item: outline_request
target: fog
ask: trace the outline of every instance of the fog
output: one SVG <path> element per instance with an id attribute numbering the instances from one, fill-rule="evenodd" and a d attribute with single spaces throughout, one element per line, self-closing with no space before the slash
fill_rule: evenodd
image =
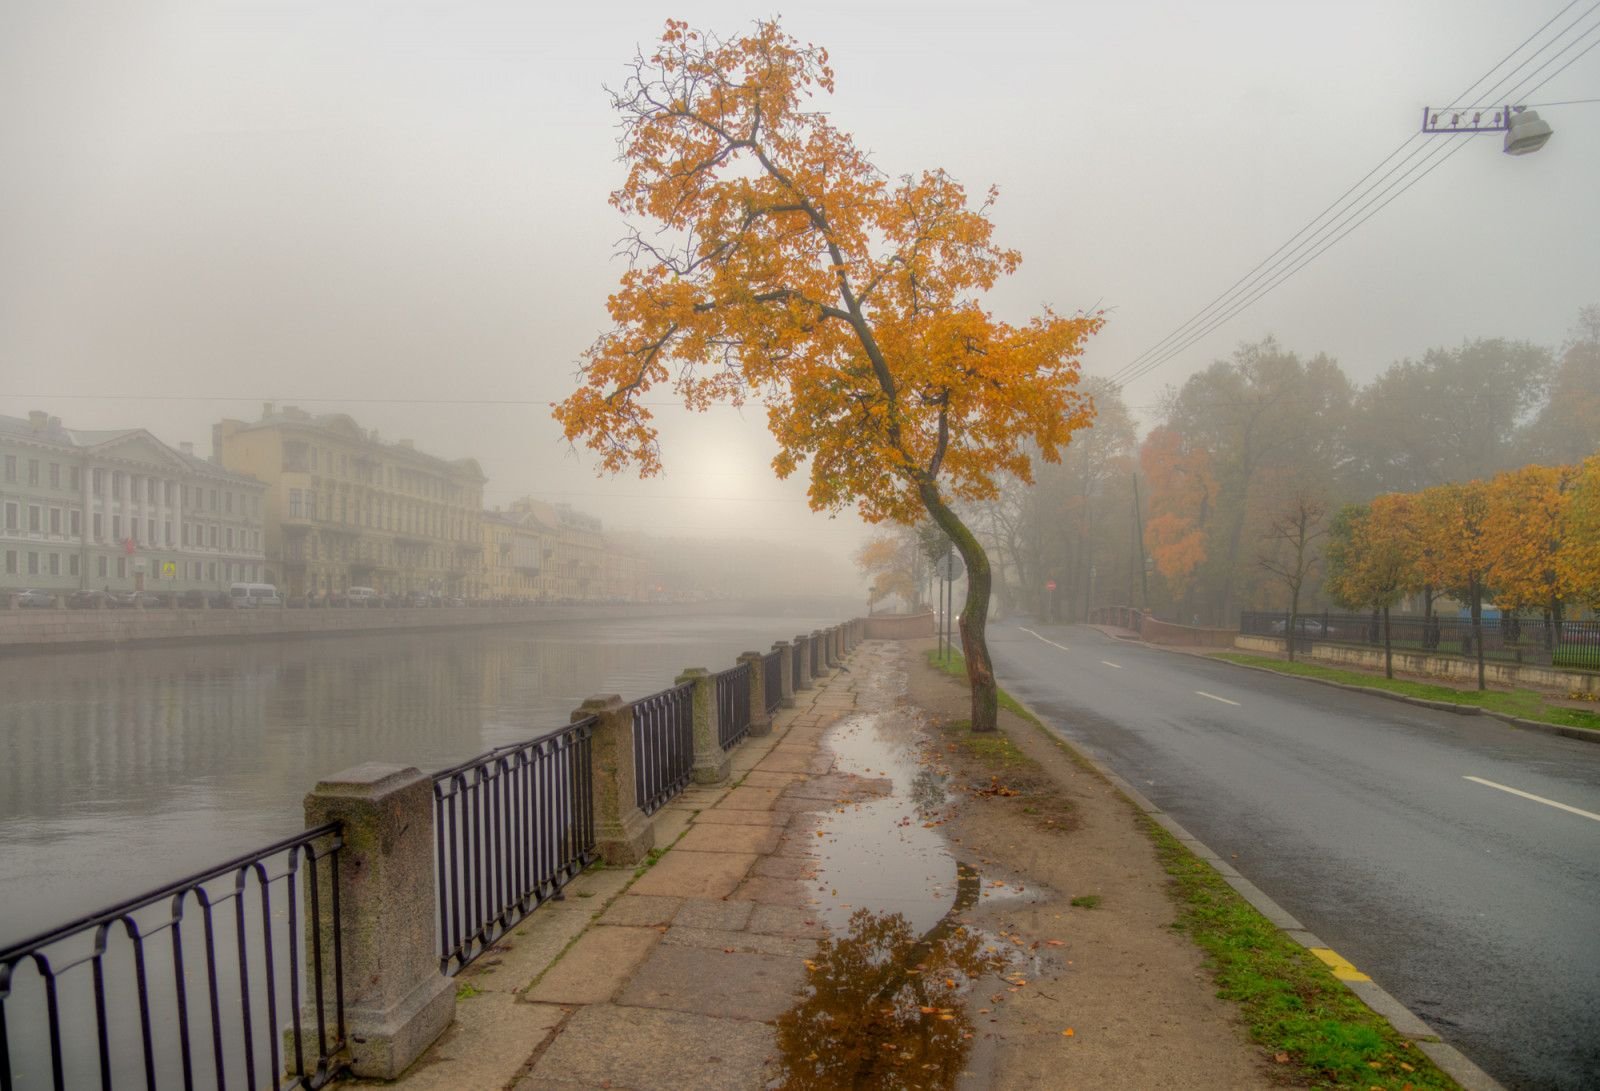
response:
<path id="1" fill-rule="evenodd" d="M 617 84 L 636 45 L 650 46 L 668 15 L 732 35 L 762 11 L 722 3 L 566 5 L 559 12 L 526 3 L 103 3 L 7 0 L 0 24 L 0 414 L 43 409 L 75 428 L 139 427 L 208 452 L 213 421 L 258 416 L 264 401 L 340 413 L 436 455 L 480 459 L 491 506 L 528 493 L 600 515 L 610 530 L 802 541 L 842 559 L 863 536 L 858 519 L 809 512 L 803 479 L 776 483 L 767 464 L 775 450 L 759 406 L 688 416 L 662 403 L 664 477 L 597 479 L 589 456 L 568 450 L 546 408 L 569 392 L 578 356 L 605 324 L 604 302 L 623 267 L 613 250 L 623 226 L 605 199 L 621 178 L 605 84 Z M 1559 4 L 1390 0 L 1333 4 L 1232 3 L 1014 4 L 822 3 L 784 14 L 791 34 L 829 47 L 839 86 L 827 109 L 893 174 L 943 165 L 975 191 L 999 184 L 998 236 L 1026 259 L 991 302 L 1002 317 L 1019 321 L 1047 302 L 1061 310 L 1107 307 L 1111 320 L 1086 353 L 1085 371 L 1107 376 L 1156 343 L 1265 257 L 1417 130 L 1424 105 L 1443 106 L 1563 8 Z M 1538 155 L 1505 157 L 1498 136 L 1454 137 L 1472 144 L 1258 303 L 1126 389 L 1145 423 L 1162 387 L 1269 333 L 1293 351 L 1331 354 L 1357 382 L 1430 347 L 1495 335 L 1557 345 L 1582 305 L 1600 301 L 1600 107 L 1581 104 L 1540 109 L 1556 135 Z M 1591 99 L 1600 85 L 1599 50 L 1582 56 L 1528 101 Z"/>

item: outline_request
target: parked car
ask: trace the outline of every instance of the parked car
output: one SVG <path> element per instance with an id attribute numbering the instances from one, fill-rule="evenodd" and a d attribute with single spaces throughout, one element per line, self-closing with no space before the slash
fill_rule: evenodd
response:
<path id="1" fill-rule="evenodd" d="M 284 601 L 277 591 L 275 585 L 260 583 L 235 583 L 230 586 L 229 594 L 236 608 L 251 608 L 284 607 Z"/>
<path id="2" fill-rule="evenodd" d="M 150 591 L 125 591 L 123 592 L 112 592 L 107 596 L 106 605 L 113 608 L 160 608 L 164 603 L 162 596 Z"/>
<path id="3" fill-rule="evenodd" d="M 1296 621 L 1296 632 L 1304 636 L 1315 638 L 1331 637 L 1336 631 L 1332 625 L 1325 627 L 1320 619 L 1308 617 L 1298 617 Z M 1271 633 L 1283 633 L 1286 629 L 1287 623 L 1286 619 L 1281 619 L 1271 623 L 1270 629 Z"/>
<path id="4" fill-rule="evenodd" d="M 15 592 L 16 598 L 16 604 L 20 607 L 43 608 L 53 607 L 55 600 L 55 594 L 49 591 L 34 589 L 22 589 Z"/>
<path id="5" fill-rule="evenodd" d="M 374 588 L 361 586 L 352 586 L 344 593 L 348 605 L 358 607 L 366 607 L 377 605 L 378 593 Z"/>
<path id="6" fill-rule="evenodd" d="M 415 591 L 410 593 L 406 600 L 405 605 L 413 607 L 426 607 L 434 605 L 434 600 L 425 592 L 419 591 Z"/>
<path id="7" fill-rule="evenodd" d="M 68 598 L 67 604 L 70 608 L 79 609 L 90 609 L 101 608 L 107 605 L 108 593 L 99 589 L 81 589 L 72 593 Z"/>

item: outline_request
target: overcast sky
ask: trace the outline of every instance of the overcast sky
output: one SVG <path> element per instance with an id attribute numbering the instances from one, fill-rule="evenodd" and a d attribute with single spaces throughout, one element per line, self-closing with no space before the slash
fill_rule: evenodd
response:
<path id="1" fill-rule="evenodd" d="M 612 254 L 621 225 L 605 199 L 621 177 L 607 95 L 637 45 L 650 46 L 668 16 L 733 35 L 766 10 L 722 3 L 411 3 L 0 0 L 0 413 L 45 409 L 75 427 L 140 426 L 208 452 L 211 422 L 228 415 L 254 420 L 266 400 L 338 412 L 444 457 L 476 456 L 486 468 L 491 505 L 530 492 L 648 531 L 744 531 L 847 547 L 860 526 L 807 512 L 801 480 L 776 488 L 766 463 L 773 450 L 758 408 L 666 421 L 664 479 L 596 480 L 588 457 L 570 454 L 543 406 L 568 392 L 576 359 L 605 321 L 603 302 L 622 267 Z M 1416 131 L 1423 106 L 1447 104 L 1562 8 L 1562 1 L 1409 0 L 1302 2 L 939 3 L 850 1 L 797 5 L 783 16 L 788 31 L 829 48 L 839 84 L 828 109 L 893 174 L 943 165 L 975 191 L 999 184 L 998 237 L 1025 253 L 1021 271 L 992 298 L 1001 316 L 1020 321 L 1039 307 L 1110 309 L 1111 321 L 1084 359 L 1090 373 L 1110 374 L 1156 343 L 1258 263 Z M 1600 104 L 1543 108 L 1557 135 L 1535 156 L 1505 157 L 1497 136 L 1457 137 L 1469 145 L 1279 289 L 1127 390 L 1132 405 L 1153 405 L 1161 387 L 1270 332 L 1301 353 L 1329 352 L 1359 381 L 1401 357 L 1480 335 L 1559 343 L 1582 305 L 1600 301 Z M 1600 98 L 1600 48 L 1525 101 Z M 1582 17 L 1563 43 L 1600 19 L 1594 0 L 1579 0 L 1546 34 Z"/>

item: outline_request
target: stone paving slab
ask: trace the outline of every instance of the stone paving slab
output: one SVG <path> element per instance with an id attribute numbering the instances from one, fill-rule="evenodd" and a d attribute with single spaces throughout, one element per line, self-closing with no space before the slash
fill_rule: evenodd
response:
<path id="1" fill-rule="evenodd" d="M 745 927 L 747 931 L 779 935 L 821 938 L 827 934 L 827 928 L 810 908 L 771 904 L 756 904 Z"/>
<path id="2" fill-rule="evenodd" d="M 788 823 L 790 816 L 770 811 L 752 811 L 716 809 L 699 814 L 695 820 L 695 825 L 740 825 L 782 827 Z"/>
<path id="3" fill-rule="evenodd" d="M 798 772 L 779 772 L 762 769 L 754 769 L 746 774 L 742 782 L 742 786 L 782 788 L 797 782 L 803 782 L 806 778 L 806 774 Z"/>
<path id="4" fill-rule="evenodd" d="M 722 852 L 738 852 L 762 854 L 773 852 L 782 837 L 782 831 L 776 827 L 747 825 L 741 826 L 713 825 L 697 826 L 691 828 L 677 844 L 676 848 L 689 851 Z"/>
<path id="5" fill-rule="evenodd" d="M 515 1085 L 515 1091 L 572 1091 L 599 1087 L 650 1089 L 657 1091 L 741 1091 L 768 1086 L 778 1077 L 774 1028 L 744 1019 L 718 1019 L 690 1013 L 602 1005 L 579 1011 L 536 1063 L 531 1073 Z"/>
<path id="6" fill-rule="evenodd" d="M 696 947 L 659 945 L 625 987 L 617 1003 L 623 1006 L 662 1008 L 724 1018 L 769 1021 L 790 1010 L 803 989 L 806 971 L 800 957 L 712 950 Z"/>
<path id="7" fill-rule="evenodd" d="M 797 749 L 787 751 L 775 750 L 753 768 L 758 771 L 777 772 L 790 772 L 806 774 L 813 759 L 810 754 Z"/>
<path id="8" fill-rule="evenodd" d="M 515 1079 L 532 1054 L 569 1014 L 559 1006 L 525 1003 L 506 993 L 488 993 L 458 1000 L 457 1018 L 445 1035 L 396 1081 L 372 1084 L 402 1091 L 460 1091 L 464 1066 L 470 1066 L 474 1083 L 483 1087 L 504 1087 Z"/>
<path id="9" fill-rule="evenodd" d="M 682 897 L 725 898 L 735 890 L 758 858 L 755 853 L 721 853 L 697 852 L 675 849 L 662 857 L 631 889 L 632 893 Z"/>
<path id="10" fill-rule="evenodd" d="M 809 885 L 798 881 L 760 876 L 753 876 L 739 885 L 732 895 L 736 899 L 764 904 L 803 907 L 815 904 L 815 897 Z"/>
<path id="11" fill-rule="evenodd" d="M 777 788 L 755 787 L 739 787 L 731 792 L 719 803 L 719 809 L 732 810 L 770 810 L 785 790 Z"/>
<path id="12" fill-rule="evenodd" d="M 658 929 L 616 926 L 601 926 L 588 930 L 525 994 L 530 1001 L 557 1004 L 593 1004 L 609 1000 L 661 939 Z"/>
<path id="13" fill-rule="evenodd" d="M 670 924 L 683 904 L 683 899 L 676 897 L 629 894 L 614 901 L 598 920 L 604 924 L 638 927 L 660 927 Z"/>
<path id="14" fill-rule="evenodd" d="M 685 899 L 675 922 L 681 927 L 705 929 L 738 930 L 744 929 L 755 908 L 751 902 L 701 899 Z"/>
<path id="15" fill-rule="evenodd" d="M 664 945 L 703 948 L 724 953 L 755 953 L 773 955 L 804 960 L 813 957 L 817 945 L 815 939 L 733 930 L 705 929 L 676 926 L 667 932 L 662 941 Z"/>

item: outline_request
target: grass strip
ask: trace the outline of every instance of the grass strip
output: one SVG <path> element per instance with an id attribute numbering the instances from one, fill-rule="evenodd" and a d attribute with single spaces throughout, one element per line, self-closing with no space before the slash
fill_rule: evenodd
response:
<path id="1" fill-rule="evenodd" d="M 1456 1083 L 1335 978 L 1326 966 L 1259 914 L 1211 867 L 1146 816 L 1140 816 L 1163 865 L 1174 881 L 1180 917 L 1172 926 L 1188 935 L 1209 957 L 1220 997 L 1240 1003 L 1253 1039 L 1283 1064 L 1292 1065 L 1312 1087 L 1412 1091 L 1458 1088 Z"/>
<path id="2" fill-rule="evenodd" d="M 1243 665 L 1262 668 L 1286 674 L 1366 687 L 1424 699 L 1477 707 L 1521 718 L 1563 726 L 1600 730 L 1600 714 L 1550 704 L 1543 694 L 1530 689 L 1500 690 L 1462 690 L 1443 685 L 1377 676 L 1315 664 L 1287 661 L 1239 653 L 1219 652 L 1211 657 Z"/>
<path id="3" fill-rule="evenodd" d="M 1171 878 L 1179 915 L 1173 926 L 1208 954 L 1219 997 L 1239 1003 L 1253 1039 L 1281 1064 L 1285 1075 L 1295 1074 L 1310 1087 L 1394 1091 L 1458 1091 L 1460 1086 L 1340 982 L 1325 965 L 1283 933 L 1233 890 L 1216 870 L 1188 850 L 1163 828 L 1140 812 L 1139 821 L 1155 845 L 1159 860 Z M 999 702 L 1036 726 L 1082 764 L 1080 756 L 1002 689 Z M 965 680 L 964 664 L 958 652 L 928 651 L 929 664 Z M 974 755 L 1003 764 L 1015 746 L 967 746 Z"/>

